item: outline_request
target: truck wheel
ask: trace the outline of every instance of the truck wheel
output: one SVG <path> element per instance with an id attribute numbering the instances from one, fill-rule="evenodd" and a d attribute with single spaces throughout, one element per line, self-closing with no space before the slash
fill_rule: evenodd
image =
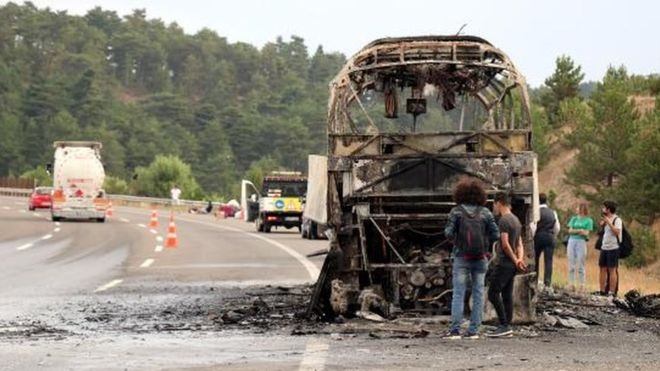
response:
<path id="1" fill-rule="evenodd" d="M 99 223 L 104 223 L 106 219 L 107 218 L 103 217 L 101 218 L 96 218 L 96 221 Z"/>
<path id="2" fill-rule="evenodd" d="M 53 222 L 57 222 L 61 220 L 61 217 L 53 216 L 51 216 L 51 218 Z"/>
<path id="3" fill-rule="evenodd" d="M 271 231 L 271 225 L 267 224 L 269 223 L 264 223 L 263 226 L 263 231 L 267 233 L 270 233 Z"/>
<path id="4" fill-rule="evenodd" d="M 258 216 L 255 220 L 255 227 L 257 232 L 262 232 L 263 230 L 263 224 L 261 222 L 261 218 L 259 217 Z"/>

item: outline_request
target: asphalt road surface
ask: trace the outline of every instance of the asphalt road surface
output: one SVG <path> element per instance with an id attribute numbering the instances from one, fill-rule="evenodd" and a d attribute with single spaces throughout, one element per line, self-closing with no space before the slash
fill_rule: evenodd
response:
<path id="1" fill-rule="evenodd" d="M 29 212 L 25 199 L 0 197 L 0 370 L 108 370 L 181 369 L 200 370 L 233 369 L 241 370 L 428 369 L 476 370 L 491 369 L 549 370 L 660 369 L 658 320 L 630 318 L 617 322 L 617 311 L 612 309 L 600 323 L 581 330 L 517 327 L 515 338 L 447 341 L 440 337 L 447 327 L 441 320 L 379 325 L 356 319 L 342 324 L 317 324 L 298 319 L 296 313 L 303 309 L 324 257 L 304 258 L 308 254 L 326 247 L 327 241 L 302 240 L 296 230 L 276 230 L 268 234 L 254 232 L 254 225 L 231 219 L 217 219 L 209 215 L 174 214 L 178 248 L 166 248 L 170 212 L 159 209 L 158 228 L 149 228 L 151 210 L 116 206 L 106 223 L 51 221 L 47 210 Z"/>

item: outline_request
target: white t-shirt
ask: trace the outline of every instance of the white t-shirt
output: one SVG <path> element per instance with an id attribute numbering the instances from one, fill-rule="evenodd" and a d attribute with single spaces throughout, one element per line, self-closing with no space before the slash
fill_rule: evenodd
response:
<path id="1" fill-rule="evenodd" d="M 182 191 L 178 188 L 173 188 L 171 191 L 171 196 L 172 200 L 178 200 L 180 196 L 181 192 Z"/>
<path id="2" fill-rule="evenodd" d="M 619 248 L 618 242 L 622 237 L 622 228 L 623 224 L 621 218 L 614 214 L 611 217 L 610 221 L 613 221 L 613 225 L 619 230 L 618 240 L 616 235 L 612 231 L 606 223 L 603 237 L 602 250 L 614 250 Z"/>

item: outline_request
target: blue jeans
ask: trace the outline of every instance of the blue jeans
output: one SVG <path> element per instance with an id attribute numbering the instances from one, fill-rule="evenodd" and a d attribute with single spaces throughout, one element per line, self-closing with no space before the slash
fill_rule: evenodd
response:
<path id="1" fill-rule="evenodd" d="M 586 282 L 586 263 L 586 241 L 582 239 L 570 237 L 568 241 L 567 251 L 569 267 L 568 282 L 569 286 L 575 286 L 578 279 L 581 286 L 584 289 Z"/>
<path id="2" fill-rule="evenodd" d="M 478 333 L 482 321 L 484 301 L 484 294 L 485 276 L 487 269 L 487 259 L 473 260 L 467 260 L 462 257 L 455 256 L 453 262 L 452 283 L 453 287 L 451 311 L 451 331 L 460 331 L 460 327 L 463 317 L 465 296 L 468 280 L 470 280 L 472 285 L 471 296 L 472 302 L 471 309 L 470 324 L 468 330 L 469 333 Z"/>

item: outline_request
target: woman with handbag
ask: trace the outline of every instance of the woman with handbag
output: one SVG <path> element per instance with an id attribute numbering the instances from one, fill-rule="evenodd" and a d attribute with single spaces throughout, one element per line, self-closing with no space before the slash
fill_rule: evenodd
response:
<path id="1" fill-rule="evenodd" d="M 591 231 L 593 231 L 594 224 L 592 218 L 588 216 L 588 206 L 586 202 L 580 201 L 577 207 L 577 214 L 572 217 L 567 224 L 568 230 L 567 229 L 568 236 L 567 253 L 569 266 L 568 277 L 568 289 L 572 291 L 576 289 L 576 282 L 579 278 L 579 291 L 584 293 L 586 282 L 586 257 L 587 251 L 586 242 Z"/>

